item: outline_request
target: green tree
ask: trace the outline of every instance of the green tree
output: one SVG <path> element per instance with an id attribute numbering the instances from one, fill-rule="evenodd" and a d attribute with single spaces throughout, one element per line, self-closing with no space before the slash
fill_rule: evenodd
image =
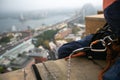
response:
<path id="1" fill-rule="evenodd" d="M 46 49 L 50 49 L 49 44 L 49 40 L 45 40 L 43 43 L 43 45 Z"/>
<path id="2" fill-rule="evenodd" d="M 2 37 L 0 41 L 0 43 L 6 43 L 10 42 L 10 37 Z"/>
<path id="3" fill-rule="evenodd" d="M 72 29 L 72 33 L 75 34 L 77 34 L 78 31 L 80 31 L 80 28 L 76 27 L 73 27 Z"/>
<path id="4" fill-rule="evenodd" d="M 4 72 L 4 68 L 0 66 L 0 73 Z"/>
<path id="5" fill-rule="evenodd" d="M 54 36 L 57 32 L 59 30 L 48 30 L 43 33 L 35 37 L 37 40 L 35 44 L 33 44 L 37 47 L 41 45 L 46 48 L 49 49 L 50 49 L 49 46 L 49 41 L 54 40 Z"/>

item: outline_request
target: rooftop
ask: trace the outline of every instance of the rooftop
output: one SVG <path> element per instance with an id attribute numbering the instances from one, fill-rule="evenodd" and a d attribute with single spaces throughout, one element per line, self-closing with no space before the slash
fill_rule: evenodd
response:
<path id="1" fill-rule="evenodd" d="M 87 18 L 91 18 L 98 19 L 104 19 L 104 14 L 98 14 L 100 15 L 96 14 L 98 15 L 93 15 L 87 16 Z"/>

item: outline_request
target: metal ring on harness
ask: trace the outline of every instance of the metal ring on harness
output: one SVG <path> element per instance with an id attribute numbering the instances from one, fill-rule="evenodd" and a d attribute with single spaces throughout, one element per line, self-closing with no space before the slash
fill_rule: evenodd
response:
<path id="1" fill-rule="evenodd" d="M 106 47 L 105 41 L 102 39 L 97 40 L 93 41 L 90 45 L 91 51 L 99 52 L 103 52 L 106 51 L 107 48 Z M 97 49 L 93 48 L 93 45 L 98 44 L 96 43 L 101 42 L 101 45 L 105 48 L 101 49 Z"/>
<path id="2" fill-rule="evenodd" d="M 103 52 L 106 51 L 107 47 L 106 49 L 106 45 L 110 45 L 112 41 L 116 40 L 115 39 L 115 36 L 113 35 L 108 35 L 110 36 L 106 36 L 102 39 L 97 40 L 93 41 L 90 45 L 91 51 L 99 52 Z M 103 49 L 93 49 L 95 48 L 91 47 L 99 42 L 101 42 L 101 45 L 105 48 Z"/>

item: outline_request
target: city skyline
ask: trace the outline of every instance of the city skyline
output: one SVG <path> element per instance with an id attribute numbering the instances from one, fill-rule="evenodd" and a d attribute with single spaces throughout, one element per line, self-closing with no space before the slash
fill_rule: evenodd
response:
<path id="1" fill-rule="evenodd" d="M 3 11 L 23 11 L 38 10 L 42 10 L 49 9 L 47 10 L 54 9 L 59 9 L 74 8 L 78 8 L 84 5 L 85 4 L 90 3 L 94 6 L 101 6 L 102 4 L 102 0 L 93 0 L 95 1 L 91 0 L 11 0 L 13 1 L 9 0 L 0 0 L 0 10 Z"/>

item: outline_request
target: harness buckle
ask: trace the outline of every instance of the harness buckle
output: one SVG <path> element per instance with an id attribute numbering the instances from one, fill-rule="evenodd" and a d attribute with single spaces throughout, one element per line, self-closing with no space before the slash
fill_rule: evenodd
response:
<path id="1" fill-rule="evenodd" d="M 103 38 L 104 42 L 105 40 L 106 45 L 110 45 L 112 41 L 113 42 L 115 40 L 115 36 L 114 35 L 110 35 Z"/>

